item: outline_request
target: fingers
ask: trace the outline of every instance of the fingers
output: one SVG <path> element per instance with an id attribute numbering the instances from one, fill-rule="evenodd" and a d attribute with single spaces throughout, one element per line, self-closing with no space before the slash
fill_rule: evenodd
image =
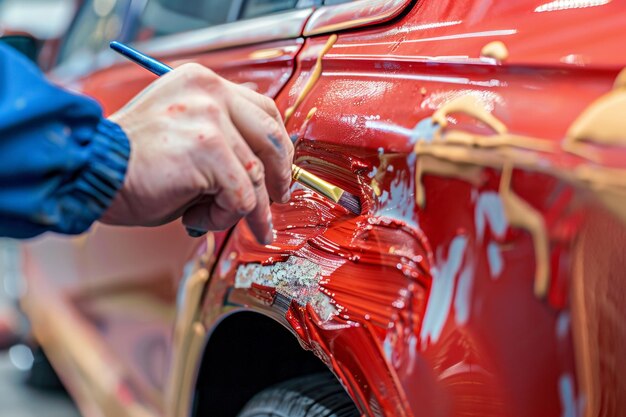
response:
<path id="1" fill-rule="evenodd" d="M 279 125 L 283 133 L 280 138 L 284 148 L 288 150 L 288 159 L 292 161 L 294 152 L 293 143 L 289 137 L 284 126 L 284 122 L 280 113 L 274 101 L 268 97 L 253 91 L 244 84 L 235 84 L 229 81 L 229 86 L 233 86 L 242 96 L 260 108 L 276 121 Z"/>
<path id="2" fill-rule="evenodd" d="M 193 156 L 195 166 L 202 170 L 207 178 L 214 177 L 216 182 L 206 192 L 215 195 L 215 200 L 223 209 L 232 211 L 241 217 L 251 212 L 257 205 L 255 190 L 247 173 L 232 149 L 231 144 L 232 138 L 225 141 L 223 132 L 217 131 L 214 137 L 207 135 L 199 135 L 198 140 L 207 143 L 201 148 L 197 149 Z"/>
<path id="3" fill-rule="evenodd" d="M 220 230 L 232 227 L 238 222 L 241 217 L 240 215 L 222 207 L 214 202 L 197 204 L 191 207 L 184 212 L 182 217 L 182 221 L 191 237 L 198 237 L 204 234 L 209 230 Z"/>
<path id="4" fill-rule="evenodd" d="M 229 120 L 223 123 L 225 133 L 235 140 L 233 147 L 233 151 L 246 171 L 254 187 L 257 204 L 255 208 L 246 216 L 246 220 L 251 230 L 260 244 L 269 244 L 273 240 L 272 231 L 272 218 L 270 208 L 270 200 L 265 183 L 264 165 L 253 153 L 242 137 L 239 134 Z"/>
<path id="5" fill-rule="evenodd" d="M 272 236 L 270 202 L 266 187 L 263 163 L 257 158 L 237 131 L 225 114 L 220 124 L 220 130 L 224 139 L 222 143 L 228 144 L 230 159 L 222 157 L 212 164 L 208 163 L 203 166 L 214 171 L 217 166 L 220 173 L 218 177 L 217 192 L 212 200 L 212 205 L 199 204 L 188 210 L 183 217 L 183 222 L 187 228 L 194 229 L 200 233 L 209 230 L 217 230 L 232 227 L 244 214 L 250 227 L 258 242 L 264 244 L 271 244 Z M 229 185 L 235 180 L 234 176 L 244 176 L 247 181 L 241 181 L 240 186 L 247 187 L 248 182 L 252 190 L 254 205 L 248 205 L 247 201 L 237 201 L 240 197 L 239 192 Z M 232 209 L 236 207 L 242 207 L 242 203 L 246 207 L 245 211 Z"/>
<path id="6" fill-rule="evenodd" d="M 289 190 L 291 183 L 291 167 L 293 156 L 293 145 L 289 139 L 279 115 L 271 100 L 257 94 L 242 87 L 237 86 L 237 91 L 245 91 L 252 94 L 249 98 L 243 94 L 232 94 L 228 100 L 229 112 L 233 123 L 254 153 L 259 157 L 265 166 L 266 176 L 266 183 L 269 194 L 275 202 L 287 202 L 290 196 Z M 270 107 L 267 100 L 272 103 Z"/>

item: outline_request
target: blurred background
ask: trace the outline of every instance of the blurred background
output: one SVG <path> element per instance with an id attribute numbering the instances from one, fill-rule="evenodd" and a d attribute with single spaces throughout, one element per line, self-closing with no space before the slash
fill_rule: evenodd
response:
<path id="1" fill-rule="evenodd" d="M 26 288 L 20 272 L 21 258 L 18 242 L 8 239 L 0 239 L 0 414 L 4 416 L 19 417 L 78 417 L 79 413 L 41 352 L 34 348 L 29 336 L 28 323 L 19 310 L 19 298 Z M 35 360 L 39 366 L 38 371 L 43 371 L 46 375 L 39 379 L 32 371 Z"/>
<path id="2" fill-rule="evenodd" d="M 41 361 L 43 353 L 31 348 L 32 344 L 29 338 L 28 322 L 19 310 L 19 300 L 26 288 L 20 273 L 21 265 L 20 251 L 18 242 L 8 239 L 0 239 L 0 414 L 15 417 L 33 417 L 38 416 L 61 417 L 74 417 L 80 415 L 50 368 L 49 375 L 53 381 L 51 385 L 45 380 L 43 386 L 32 379 L 31 370 L 36 360 Z M 44 49 L 44 44 L 49 43 L 46 50 L 56 49 L 71 23 L 79 4 L 77 0 L 0 0 L 0 34 L 25 34 L 33 36 L 38 41 L 38 48 Z M 53 57 L 42 55 L 43 60 L 49 60 Z M 50 61 L 45 69 L 51 68 L 54 63 Z"/>
<path id="3" fill-rule="evenodd" d="M 76 0 L 0 0 L 0 25 L 11 29 L 24 31 L 40 39 L 52 39 L 62 36 L 69 25 L 73 16 L 76 4 Z"/>

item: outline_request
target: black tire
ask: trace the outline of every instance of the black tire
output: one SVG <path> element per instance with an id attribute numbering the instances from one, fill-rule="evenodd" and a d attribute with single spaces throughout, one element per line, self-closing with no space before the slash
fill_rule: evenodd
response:
<path id="1" fill-rule="evenodd" d="M 360 417 L 359 413 L 351 399 L 333 375 L 327 374 L 315 374 L 286 381 L 266 389 L 255 395 L 246 405 L 238 415 L 238 417 Z"/>

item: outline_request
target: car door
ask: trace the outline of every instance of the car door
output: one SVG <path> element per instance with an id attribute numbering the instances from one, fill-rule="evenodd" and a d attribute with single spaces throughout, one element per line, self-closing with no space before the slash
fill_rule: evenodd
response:
<path id="1" fill-rule="evenodd" d="M 195 254 L 203 255 L 207 250 L 207 239 L 190 239 L 178 222 L 154 229 L 118 228 L 96 225 L 85 235 L 75 238 L 50 237 L 29 245 L 26 252 L 31 288 L 25 304 L 33 320 L 36 334 L 50 345 L 47 349 L 53 362 L 71 366 L 57 366 L 69 387 L 84 407 L 90 407 L 94 390 L 102 395 L 115 395 L 117 401 L 130 397 L 137 406 L 164 410 L 164 392 L 171 359 L 171 347 L 176 309 L 176 297 L 181 279 L 185 278 L 186 262 Z M 87 1 L 81 13 L 88 21 L 97 20 L 96 28 L 117 25 L 121 39 L 138 39 L 136 46 L 175 67 L 185 62 L 199 62 L 234 82 L 243 83 L 263 94 L 274 97 L 290 78 L 295 66 L 295 57 L 303 43 L 301 34 L 312 8 L 297 8 L 296 0 L 283 2 L 203 0 L 191 2 L 149 1 L 140 12 L 136 1 L 111 2 L 108 10 L 99 10 L 98 2 Z M 61 54 L 61 63 L 53 72 L 56 81 L 98 99 L 107 114 L 114 112 L 153 80 L 156 76 L 106 51 L 106 35 L 83 33 L 90 24 L 77 21 Z M 81 37 L 93 38 L 78 56 L 66 48 L 79 48 Z M 66 369 L 80 367 L 79 373 L 91 375 L 86 384 L 71 376 L 76 373 Z M 49 314 L 39 308 L 44 305 L 58 317 L 54 324 L 49 323 Z M 94 352 L 90 360 L 79 360 L 86 350 Z M 216 17 L 216 12 L 220 17 L 214 21 L 203 20 L 202 16 Z"/>
<path id="2" fill-rule="evenodd" d="M 214 271 L 207 299 L 275 315 L 338 374 L 364 415 L 554 415 L 576 413 L 593 396 L 592 410 L 620 403 L 616 371 L 603 369 L 601 348 L 613 360 L 625 336 L 608 310 L 624 312 L 623 303 L 611 301 L 623 297 L 625 285 L 616 272 L 623 266 L 623 188 L 603 177 L 610 166 L 624 176 L 623 130 L 608 141 L 602 126 L 622 126 L 617 97 L 623 98 L 625 56 L 616 53 L 623 28 L 623 5 L 602 1 L 584 8 L 565 2 L 420 1 L 390 24 L 366 25 L 373 10 L 382 10 L 394 2 L 365 1 L 319 9 L 308 22 L 296 73 L 277 98 L 289 132 L 297 138 L 294 162 L 362 199 L 363 213 L 356 217 L 336 205 L 296 185 L 291 205 L 273 205 L 277 241 L 270 247 L 259 247 L 245 227 L 238 227 L 231 236 Z M 217 316 L 207 302 L 205 324 L 211 329 Z M 604 288 L 601 302 L 587 288 Z M 592 306 L 593 325 L 588 326 L 587 306 Z M 609 333 L 617 338 L 608 342 L 600 335 Z M 606 114 L 605 123 L 589 120 Z"/>

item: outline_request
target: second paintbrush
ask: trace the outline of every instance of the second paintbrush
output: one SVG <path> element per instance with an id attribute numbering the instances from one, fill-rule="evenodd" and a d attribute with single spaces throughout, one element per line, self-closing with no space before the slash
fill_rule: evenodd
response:
<path id="1" fill-rule="evenodd" d="M 357 197 L 338 187 L 320 178 L 297 166 L 292 164 L 292 175 L 293 179 L 308 188 L 321 194 L 355 214 L 361 214 L 361 206 L 360 201 Z M 172 70 L 169 66 L 126 45 L 115 41 L 110 43 L 110 46 L 113 50 L 157 75 L 160 76 Z"/>

